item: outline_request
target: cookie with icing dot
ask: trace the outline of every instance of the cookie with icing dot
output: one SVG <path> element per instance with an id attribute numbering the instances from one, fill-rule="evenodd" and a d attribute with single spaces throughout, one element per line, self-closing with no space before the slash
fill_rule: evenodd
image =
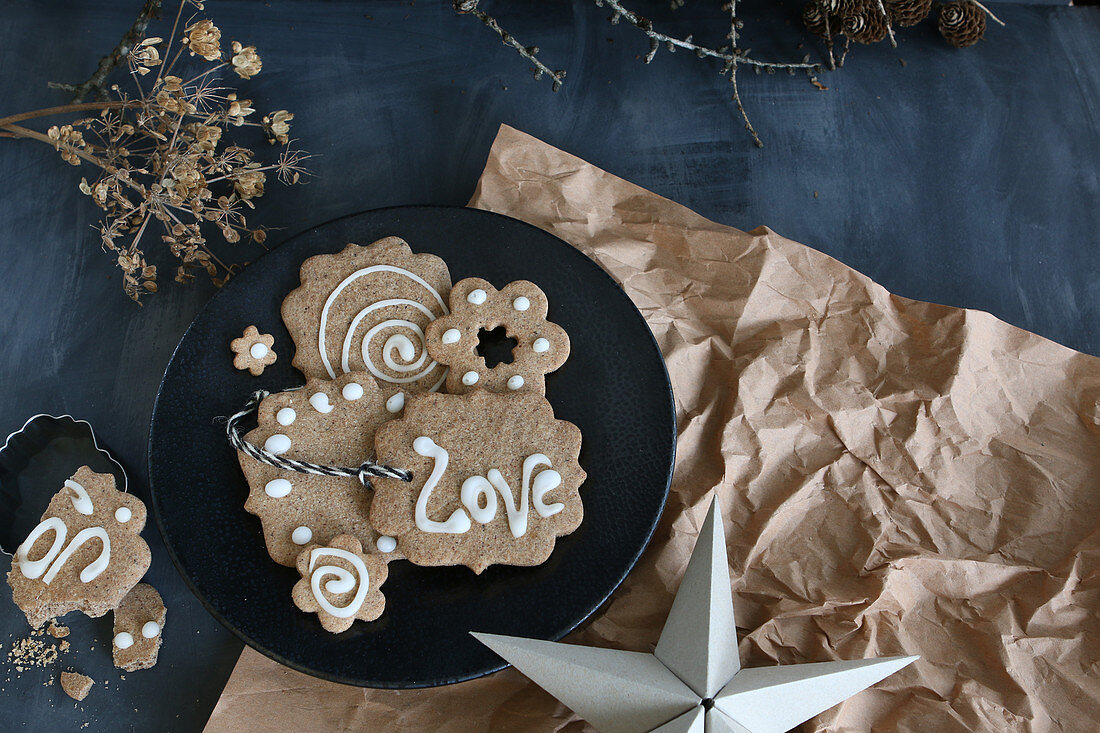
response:
<path id="1" fill-rule="evenodd" d="M 114 612 L 112 647 L 114 666 L 130 672 L 153 667 L 157 661 L 166 619 L 166 609 L 159 593 L 151 586 L 145 583 L 139 583 L 126 596 Z"/>
<path id="2" fill-rule="evenodd" d="M 146 506 L 136 497 L 116 489 L 114 475 L 97 473 L 82 465 L 52 498 L 40 521 L 16 551 L 7 578 L 14 602 L 25 614 L 31 626 L 37 627 L 72 610 L 79 610 L 91 617 L 98 617 L 115 608 L 147 571 L 151 558 L 150 549 L 140 534 L 146 522 Z"/>
<path id="3" fill-rule="evenodd" d="M 450 314 L 433 321 L 427 329 L 428 352 L 433 359 L 450 368 L 445 385 L 449 393 L 460 394 L 479 389 L 504 393 L 527 392 L 545 393 L 545 375 L 561 367 L 568 357 L 570 345 L 568 336 L 562 327 L 547 320 L 548 299 L 539 287 L 528 281 L 514 281 L 499 290 L 481 278 L 468 278 L 455 284 L 451 291 Z M 501 333 L 500 328 L 512 350 L 498 361 L 488 359 L 486 341 Z"/>
<path id="4" fill-rule="evenodd" d="M 462 395 L 424 393 L 411 396 L 402 418 L 381 426 L 375 440 L 378 460 L 413 471 L 412 483 L 385 478 L 376 480 L 370 519 L 377 530 L 395 538 L 408 560 L 420 565 L 464 565 L 479 573 L 492 564 L 539 565 L 549 557 L 559 537 L 573 532 L 581 522 L 583 510 L 579 489 L 586 476 L 578 461 L 582 435 L 574 424 L 555 418 L 551 405 L 537 392 L 495 393 L 480 390 Z"/>
<path id="5" fill-rule="evenodd" d="M 348 373 L 335 380 L 311 379 L 302 388 L 269 395 L 258 406 L 257 427 L 245 435 L 246 441 L 278 455 L 324 465 L 356 467 L 374 455 L 373 435 L 379 426 L 402 413 L 406 393 L 396 385 L 385 384 L 385 390 L 367 373 Z M 368 519 L 372 494 L 355 478 L 314 475 L 273 467 L 238 451 L 238 459 L 250 489 L 244 508 L 260 519 L 268 552 L 277 563 L 293 566 L 301 549 L 312 542 L 326 542 L 340 534 L 352 534 L 373 551 L 395 553 L 391 538 L 383 538 L 373 530 Z"/>
<path id="6" fill-rule="evenodd" d="M 348 630 L 356 620 L 371 621 L 378 618 L 384 610 L 385 599 L 379 587 L 386 581 L 388 574 L 387 560 L 378 554 L 364 553 L 361 541 L 349 535 L 339 535 L 326 544 L 313 543 L 305 547 L 297 556 L 296 565 L 301 577 L 292 590 L 293 601 L 298 608 L 307 613 L 316 613 L 323 628 L 333 634 Z"/>
<path id="7" fill-rule="evenodd" d="M 275 338 L 269 334 L 260 334 L 256 326 L 250 325 L 245 330 L 242 337 L 235 339 L 231 341 L 231 349 L 235 354 L 233 364 L 236 369 L 249 371 L 253 376 L 259 376 L 263 371 L 265 367 L 275 362 L 277 358 L 276 353 L 273 348 Z"/>
<path id="8" fill-rule="evenodd" d="M 287 296 L 282 305 L 282 318 L 297 347 L 292 364 L 308 378 L 334 379 L 343 373 L 366 371 L 381 382 L 412 392 L 439 389 L 447 369 L 428 357 L 423 335 L 431 322 L 448 312 L 447 301 L 452 283 L 445 261 L 431 254 L 414 254 L 407 243 L 397 237 L 388 237 L 366 246 L 350 243 L 339 253 L 313 256 L 304 262 L 300 271 L 301 285 Z"/>

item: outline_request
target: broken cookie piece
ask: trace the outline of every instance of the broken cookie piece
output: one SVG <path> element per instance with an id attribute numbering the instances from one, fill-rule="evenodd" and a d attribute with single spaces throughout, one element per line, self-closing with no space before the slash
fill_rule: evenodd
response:
<path id="1" fill-rule="evenodd" d="M 166 615 L 166 609 L 159 593 L 151 586 L 145 583 L 139 583 L 123 599 L 114 613 L 113 642 L 112 646 L 114 665 L 127 671 L 135 671 L 153 667 L 157 661 Z"/>
<path id="2" fill-rule="evenodd" d="M 94 680 L 87 676 L 76 672 L 63 672 L 60 677 L 60 684 L 65 693 L 75 700 L 82 701 L 86 698 L 91 688 L 94 684 Z"/>

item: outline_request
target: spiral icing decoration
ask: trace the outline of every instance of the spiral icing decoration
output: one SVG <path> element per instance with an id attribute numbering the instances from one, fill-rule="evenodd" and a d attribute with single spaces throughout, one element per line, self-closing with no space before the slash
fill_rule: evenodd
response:
<path id="1" fill-rule="evenodd" d="M 309 571 L 310 588 L 317 603 L 325 612 L 337 618 L 349 618 L 355 616 L 361 608 L 369 589 L 369 574 L 365 564 L 359 556 L 351 552 L 337 548 L 319 548 L 312 549 L 310 554 Z M 317 566 L 318 561 L 325 556 L 333 556 L 346 561 L 352 565 L 354 572 L 344 567 L 330 564 Z M 336 606 L 327 599 L 326 594 L 337 596 L 349 593 L 356 588 L 355 596 L 344 606 Z"/>

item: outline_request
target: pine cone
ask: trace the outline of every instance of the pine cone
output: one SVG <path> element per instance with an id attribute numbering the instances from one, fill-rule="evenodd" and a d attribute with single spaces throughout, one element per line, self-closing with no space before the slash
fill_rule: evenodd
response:
<path id="1" fill-rule="evenodd" d="M 888 32 L 887 19 L 876 0 L 865 0 L 842 18 L 841 30 L 850 40 L 864 44 L 876 43 L 884 39 Z"/>
<path id="2" fill-rule="evenodd" d="M 805 27 L 809 32 L 822 37 L 836 34 L 839 29 L 839 23 L 831 20 L 828 11 L 821 0 L 812 0 L 805 5 L 802 16 Z"/>
<path id="3" fill-rule="evenodd" d="M 891 25 L 899 27 L 907 27 L 915 25 L 926 18 L 932 10 L 932 0 L 885 0 L 885 6 L 891 20 Z"/>
<path id="4" fill-rule="evenodd" d="M 973 45 L 983 38 L 986 28 L 986 21 L 985 12 L 974 3 L 967 0 L 958 0 L 941 5 L 939 12 L 938 25 L 940 33 L 949 44 L 957 48 L 967 47 Z"/>

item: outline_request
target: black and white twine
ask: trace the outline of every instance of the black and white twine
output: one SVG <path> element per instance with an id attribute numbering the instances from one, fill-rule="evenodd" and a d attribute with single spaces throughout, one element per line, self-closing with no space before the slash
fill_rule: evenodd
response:
<path id="1" fill-rule="evenodd" d="M 239 424 L 241 420 L 257 410 L 261 401 L 271 393 L 265 390 L 255 391 L 242 409 L 230 417 L 226 423 L 226 432 L 229 442 L 235 449 L 248 455 L 258 461 L 279 468 L 305 474 L 356 478 L 367 488 L 372 488 L 370 481 L 372 477 L 392 478 L 407 482 L 413 479 L 410 471 L 367 460 L 357 467 L 349 467 L 329 466 L 291 458 L 276 454 L 247 442 L 242 436 Z"/>

